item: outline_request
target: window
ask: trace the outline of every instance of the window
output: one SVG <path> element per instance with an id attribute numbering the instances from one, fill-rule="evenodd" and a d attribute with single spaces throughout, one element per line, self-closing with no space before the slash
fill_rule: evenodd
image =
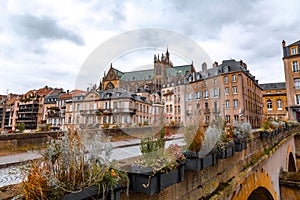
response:
<path id="1" fill-rule="evenodd" d="M 238 108 L 238 100 L 236 98 L 234 101 L 233 99 L 234 107 L 234 108 Z"/>
<path id="2" fill-rule="evenodd" d="M 269 98 L 269 100 L 267 100 L 267 108 L 268 110 L 272 110 L 272 102 Z"/>
<path id="3" fill-rule="evenodd" d="M 72 105 L 69 106 L 69 111 L 72 111 Z"/>
<path id="4" fill-rule="evenodd" d="M 169 107 L 170 106 L 166 105 L 166 112 L 169 112 Z"/>
<path id="5" fill-rule="evenodd" d="M 225 106 L 226 108 L 230 108 L 230 101 L 228 100 L 225 101 Z"/>
<path id="6" fill-rule="evenodd" d="M 283 100 L 279 99 L 277 101 L 277 110 L 282 110 L 282 101 Z"/>
<path id="7" fill-rule="evenodd" d="M 232 82 L 236 82 L 236 75 L 232 75 Z"/>
<path id="8" fill-rule="evenodd" d="M 299 105 L 300 103 L 300 95 L 298 93 L 296 96 L 296 104 Z"/>
<path id="9" fill-rule="evenodd" d="M 170 112 L 173 112 L 173 108 L 171 104 L 170 107 Z"/>
<path id="10" fill-rule="evenodd" d="M 214 112 L 218 112 L 218 102 L 214 102 Z"/>
<path id="11" fill-rule="evenodd" d="M 293 55 L 297 54 L 297 48 L 295 47 L 291 49 L 291 55 Z"/>
<path id="12" fill-rule="evenodd" d="M 229 87 L 225 88 L 225 95 L 228 95 L 229 93 L 229 88 L 227 88 Z"/>
<path id="13" fill-rule="evenodd" d="M 294 79 L 294 85 L 295 89 L 299 89 L 300 87 L 300 79 L 298 78 L 296 79 Z"/>
<path id="14" fill-rule="evenodd" d="M 298 61 L 293 61 L 292 64 L 292 71 L 295 72 L 299 72 L 299 68 Z"/>
<path id="15" fill-rule="evenodd" d="M 227 83 L 228 83 L 228 76 L 225 76 L 224 78 L 224 82 Z"/>
<path id="16" fill-rule="evenodd" d="M 230 115 L 226 115 L 225 118 L 226 122 L 230 122 Z"/>
<path id="17" fill-rule="evenodd" d="M 189 93 L 188 96 L 188 100 L 192 100 L 192 93 Z"/>
<path id="18" fill-rule="evenodd" d="M 218 88 L 214 88 L 214 97 L 219 97 L 219 92 Z"/>
<path id="19" fill-rule="evenodd" d="M 197 92 L 197 99 L 200 99 L 201 97 L 201 92 Z"/>
<path id="20" fill-rule="evenodd" d="M 180 113 L 181 112 L 180 107 L 179 105 L 178 107 L 178 113 Z"/>
<path id="21" fill-rule="evenodd" d="M 206 116 L 205 121 L 207 124 L 210 122 L 210 117 L 208 116 Z"/>
<path id="22" fill-rule="evenodd" d="M 205 90 L 204 93 L 204 98 L 208 99 L 207 98 L 209 97 L 208 90 Z"/>
<path id="23" fill-rule="evenodd" d="M 214 81 L 214 86 L 216 86 L 216 79 L 212 80 Z"/>
<path id="24" fill-rule="evenodd" d="M 234 121 L 238 122 L 239 118 L 239 116 L 238 115 L 234 115 Z"/>
<path id="25" fill-rule="evenodd" d="M 233 87 L 233 94 L 237 94 L 238 92 L 237 91 L 237 87 L 235 87 L 237 86 Z"/>

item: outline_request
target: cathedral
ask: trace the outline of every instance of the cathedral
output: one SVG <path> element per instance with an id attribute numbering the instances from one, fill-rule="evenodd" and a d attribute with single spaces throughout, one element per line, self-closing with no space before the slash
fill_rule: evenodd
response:
<path id="1" fill-rule="evenodd" d="M 179 81 L 183 81 L 184 77 L 186 77 L 195 71 L 193 64 L 180 66 L 173 66 L 173 65 L 170 59 L 170 54 L 167 48 L 165 55 L 163 52 L 161 55 L 154 55 L 154 64 L 153 69 L 144 70 L 128 72 L 122 72 L 114 68 L 111 63 L 110 70 L 105 74 L 100 83 L 100 90 L 107 90 L 117 88 L 122 88 L 128 91 L 132 92 L 136 92 L 141 89 L 145 89 L 150 92 L 160 92 L 162 87 L 170 83 L 175 83 Z"/>

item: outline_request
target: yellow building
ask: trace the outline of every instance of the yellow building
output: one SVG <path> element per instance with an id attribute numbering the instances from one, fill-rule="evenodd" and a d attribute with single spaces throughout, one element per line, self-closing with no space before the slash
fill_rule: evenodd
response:
<path id="1" fill-rule="evenodd" d="M 284 82 L 279 82 L 281 83 L 272 83 L 260 84 L 260 85 L 263 89 L 263 95 L 264 111 L 263 111 L 265 119 L 274 120 L 287 120 L 288 118 L 286 107 L 287 107 L 287 101 L 286 86 Z"/>
<path id="2" fill-rule="evenodd" d="M 286 45 L 285 41 L 282 42 L 283 54 L 283 59 L 285 75 L 286 84 L 287 100 L 288 118 L 291 120 L 296 121 L 300 121 L 300 69 L 299 64 L 300 60 L 300 56 L 299 52 L 300 48 L 300 40 L 287 46 Z"/>

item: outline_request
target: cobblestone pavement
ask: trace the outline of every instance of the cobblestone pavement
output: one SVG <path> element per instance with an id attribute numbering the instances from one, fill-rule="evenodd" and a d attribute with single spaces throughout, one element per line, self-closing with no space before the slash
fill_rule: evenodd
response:
<path id="1" fill-rule="evenodd" d="M 19 164 L 18 166 L 16 166 L 5 168 L 0 169 L 0 188 L 4 186 L 20 183 L 22 180 L 22 171 L 21 169 L 26 166 L 24 165 L 20 166 Z M 114 159 L 119 160 L 137 156 L 141 154 L 139 145 L 134 145 L 136 146 L 132 146 L 115 148 L 112 151 L 111 159 Z M 36 153 L 29 153 L 30 155 L 25 154 L 17 155 L 12 155 L 12 157 L 17 158 L 16 161 L 24 160 L 24 158 L 30 156 L 34 156 L 31 158 L 35 159 L 39 157 Z M 180 146 L 184 144 L 184 139 L 175 137 L 173 140 L 170 140 L 166 142 L 166 147 L 167 147 L 171 144 L 176 144 L 180 145 Z M 9 162 L 13 162 L 12 161 L 8 159 Z"/>

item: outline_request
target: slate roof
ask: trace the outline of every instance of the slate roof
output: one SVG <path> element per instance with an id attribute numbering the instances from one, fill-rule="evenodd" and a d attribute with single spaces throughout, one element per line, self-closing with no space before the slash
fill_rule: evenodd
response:
<path id="1" fill-rule="evenodd" d="M 298 41 L 297 41 L 287 46 L 287 47 L 296 46 L 294 45 L 299 45 L 300 44 L 300 40 Z"/>
<path id="2" fill-rule="evenodd" d="M 167 68 L 166 73 L 167 73 L 167 77 L 174 76 L 179 76 L 177 75 L 185 76 L 185 75 L 187 71 L 191 72 L 192 66 L 193 65 L 185 65 L 181 66 L 176 66 L 172 68 Z"/>
<path id="3" fill-rule="evenodd" d="M 154 75 L 153 73 L 153 69 L 149 69 L 151 70 L 145 70 L 137 71 L 127 72 L 123 73 L 122 77 L 121 78 L 122 81 L 131 81 L 148 80 L 153 80 Z"/>
<path id="4" fill-rule="evenodd" d="M 260 84 L 260 86 L 261 86 L 263 90 L 277 90 L 275 89 L 280 90 L 286 89 L 286 83 L 284 82 L 278 82 L 276 83 L 270 83 Z"/>

